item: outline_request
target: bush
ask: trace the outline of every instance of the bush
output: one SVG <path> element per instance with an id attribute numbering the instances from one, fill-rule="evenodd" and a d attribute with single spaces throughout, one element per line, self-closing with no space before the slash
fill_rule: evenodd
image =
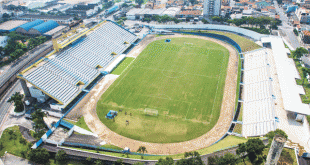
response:
<path id="1" fill-rule="evenodd" d="M 299 34 L 297 30 L 295 28 L 293 31 L 296 36 L 300 35 Z"/>

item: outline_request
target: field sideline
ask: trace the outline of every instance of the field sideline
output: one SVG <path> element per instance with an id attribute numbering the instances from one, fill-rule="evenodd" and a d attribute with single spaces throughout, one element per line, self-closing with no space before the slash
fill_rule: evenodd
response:
<path id="1" fill-rule="evenodd" d="M 166 43 L 164 39 L 152 42 L 137 58 L 117 80 L 108 89 L 98 102 L 97 108 L 97 112 L 100 119 L 106 126 L 117 133 L 130 138 L 143 141 L 159 143 L 167 143 L 180 142 L 190 140 L 200 136 L 211 130 L 219 118 L 226 76 L 229 53 L 225 47 L 213 42 L 200 39 L 184 38 L 173 38 L 170 43 Z M 116 118 L 114 122 L 105 118 L 109 110 L 122 110 Z M 148 116 L 143 113 L 146 108 L 157 110 L 159 114 L 158 116 Z M 126 125 L 126 119 L 130 124 Z"/>

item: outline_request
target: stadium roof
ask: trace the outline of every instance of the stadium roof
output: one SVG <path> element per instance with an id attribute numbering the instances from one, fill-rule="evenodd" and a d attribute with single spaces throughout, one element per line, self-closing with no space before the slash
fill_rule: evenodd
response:
<path id="1" fill-rule="evenodd" d="M 43 23 L 44 23 L 44 21 L 39 19 L 34 21 L 33 21 L 22 25 L 18 27 L 25 29 L 27 31 L 29 31 L 31 28 Z"/>
<path id="2" fill-rule="evenodd" d="M 13 20 L 5 22 L 1 24 L 0 25 L 0 31 L 2 32 L 9 31 L 9 32 L 13 31 L 18 27 L 21 25 L 25 24 L 29 21 L 16 20 Z"/>
<path id="3" fill-rule="evenodd" d="M 308 104 L 303 104 L 300 95 L 304 95 L 306 93 L 305 92 L 302 86 L 296 84 L 296 79 L 301 79 L 301 78 L 296 67 L 294 62 L 292 58 L 288 58 L 287 54 L 282 38 L 278 37 L 269 37 L 269 39 L 264 41 L 269 40 L 271 44 L 274 57 L 279 81 L 283 100 L 284 108 L 285 110 L 302 114 L 310 115 L 310 108 Z"/>
<path id="4" fill-rule="evenodd" d="M 84 38 L 82 38 L 67 49 L 56 53 L 52 52 L 44 58 L 37 62 L 36 65 L 32 65 L 22 72 L 18 76 L 34 86 L 55 100 L 61 105 L 65 107 L 73 100 L 90 84 L 98 77 L 111 62 L 115 60 L 117 56 L 121 54 L 133 43 L 137 40 L 137 36 L 133 34 L 112 22 L 107 22 L 97 29 L 91 32 Z"/>
<path id="5" fill-rule="evenodd" d="M 242 28 L 230 26 L 224 25 L 216 25 L 212 24 L 200 25 L 157 25 L 153 24 L 148 26 L 158 29 L 168 29 L 166 30 L 173 29 L 195 29 L 200 30 L 198 29 L 207 30 L 213 30 L 226 31 L 235 33 L 240 34 L 246 36 L 255 40 L 260 40 L 262 36 L 263 37 L 267 37 L 269 35 L 260 34 L 251 30 L 249 30 Z"/>
<path id="6" fill-rule="evenodd" d="M 50 21 L 45 22 L 34 27 L 31 29 L 34 29 L 38 31 L 42 34 L 51 30 L 57 27 L 58 26 L 60 25 L 56 22 L 52 20 L 48 20 Z"/>

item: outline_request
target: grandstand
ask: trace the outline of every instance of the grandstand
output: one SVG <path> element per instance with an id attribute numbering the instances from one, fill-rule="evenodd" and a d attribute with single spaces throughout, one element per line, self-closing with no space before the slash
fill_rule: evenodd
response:
<path id="1" fill-rule="evenodd" d="M 132 44 L 137 40 L 137 36 L 124 29 L 112 22 L 106 22 L 98 28 L 88 34 L 84 37 L 77 41 L 72 46 L 54 54 L 50 54 L 40 61 L 31 66 L 17 76 L 23 79 L 50 97 L 57 101 L 60 107 L 64 108 L 82 92 L 90 84 L 100 75 L 105 74 L 105 68 L 128 48 Z"/>
<path id="2" fill-rule="evenodd" d="M 244 55 L 243 84 L 243 123 L 242 136 L 259 136 L 267 134 L 268 132 L 276 129 L 275 116 L 274 104 L 274 100 L 272 92 L 272 81 L 269 69 L 269 55 L 266 49 L 260 49 L 262 50 L 249 52 Z"/>

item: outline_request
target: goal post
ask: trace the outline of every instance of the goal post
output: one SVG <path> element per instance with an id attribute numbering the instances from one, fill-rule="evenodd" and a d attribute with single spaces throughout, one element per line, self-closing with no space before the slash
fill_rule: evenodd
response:
<path id="1" fill-rule="evenodd" d="M 144 111 L 145 115 L 154 116 L 158 116 L 158 110 L 154 109 L 146 108 L 145 109 Z"/>

